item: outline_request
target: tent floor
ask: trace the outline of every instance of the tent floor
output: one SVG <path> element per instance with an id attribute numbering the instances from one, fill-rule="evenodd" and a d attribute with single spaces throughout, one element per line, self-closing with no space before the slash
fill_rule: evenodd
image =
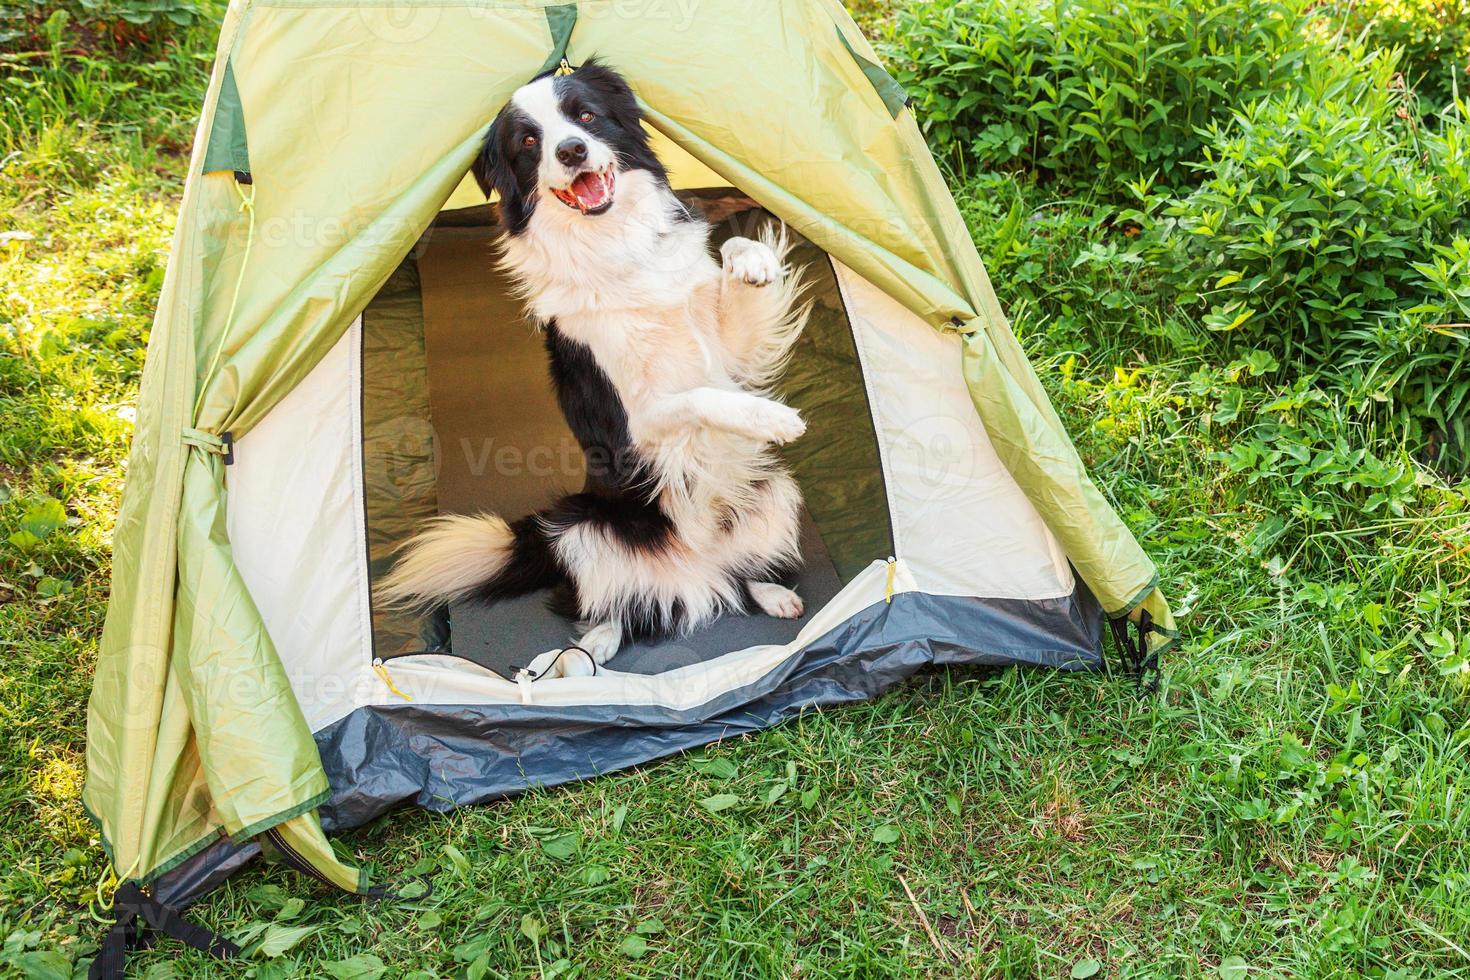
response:
<path id="1" fill-rule="evenodd" d="M 815 526 L 808 518 L 803 523 L 802 550 L 804 565 L 794 586 L 805 601 L 806 614 L 798 620 L 777 619 L 757 612 L 746 616 L 726 615 L 707 627 L 685 636 L 628 643 L 607 665 L 608 669 L 630 673 L 653 674 L 713 659 L 730 652 L 760 645 L 790 643 L 807 621 L 843 587 Z M 452 654 L 508 677 L 542 652 L 566 646 L 575 637 L 576 625 L 548 608 L 549 593 L 545 591 L 493 604 L 469 600 L 454 605 L 449 613 Z"/>

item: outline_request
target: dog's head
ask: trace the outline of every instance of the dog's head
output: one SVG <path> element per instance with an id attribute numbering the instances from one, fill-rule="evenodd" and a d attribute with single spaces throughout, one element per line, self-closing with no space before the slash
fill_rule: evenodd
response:
<path id="1" fill-rule="evenodd" d="M 651 150 L 636 98 L 622 76 L 593 59 L 567 75 L 545 74 L 517 90 L 494 122 L 472 171 L 485 195 L 498 191 L 505 225 L 513 235 L 522 231 L 539 205 L 569 208 L 592 220 L 617 206 L 619 176 L 633 170 L 649 171 L 660 183 L 667 183 L 665 171 Z"/>

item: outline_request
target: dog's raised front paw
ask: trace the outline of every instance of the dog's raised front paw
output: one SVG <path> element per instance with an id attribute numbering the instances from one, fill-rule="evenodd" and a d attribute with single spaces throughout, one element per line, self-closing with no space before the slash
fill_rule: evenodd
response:
<path id="1" fill-rule="evenodd" d="M 735 237 L 725 242 L 721 249 L 725 275 L 751 285 L 760 287 L 769 285 L 779 278 L 781 271 L 779 258 L 769 246 L 751 239 Z"/>

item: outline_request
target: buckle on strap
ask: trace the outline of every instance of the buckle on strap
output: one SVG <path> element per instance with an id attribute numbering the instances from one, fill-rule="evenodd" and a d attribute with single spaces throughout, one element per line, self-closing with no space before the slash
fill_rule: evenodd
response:
<path id="1" fill-rule="evenodd" d="M 234 461 L 234 444 L 232 436 L 228 431 L 217 436 L 202 430 L 186 427 L 182 431 L 182 441 L 187 444 L 222 457 L 224 465 L 232 465 Z"/>
<path id="2" fill-rule="evenodd" d="M 89 980 L 119 980 L 124 976 L 127 954 L 151 938 L 145 929 L 176 939 L 193 948 L 204 951 L 217 958 L 228 959 L 239 955 L 241 948 L 231 941 L 187 920 L 175 909 L 160 903 L 133 883 L 123 883 L 115 893 L 113 907 L 115 922 L 108 930 L 102 948 L 89 969 Z"/>
<path id="3" fill-rule="evenodd" d="M 1160 684 L 1160 667 L 1158 654 L 1149 648 L 1148 638 L 1155 628 L 1149 611 L 1141 609 L 1139 620 L 1133 624 L 1125 617 L 1111 621 L 1112 632 L 1125 670 L 1135 680 L 1136 690 L 1140 695 L 1156 693 Z M 1129 631 L 1130 624 L 1137 626 L 1136 639 Z"/>

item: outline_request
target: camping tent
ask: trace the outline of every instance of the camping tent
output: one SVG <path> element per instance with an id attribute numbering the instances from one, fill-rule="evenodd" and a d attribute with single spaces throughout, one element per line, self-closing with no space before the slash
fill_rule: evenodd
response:
<path id="1" fill-rule="evenodd" d="M 1137 664 L 1157 655 L 1174 636 L 1153 565 L 1090 480 L 1003 316 L 966 229 L 897 86 L 836 0 L 594 0 L 550 4 L 533 0 L 235 0 L 226 15 L 148 354 L 125 498 L 114 541 L 113 589 L 90 708 L 86 802 L 120 879 L 174 905 L 198 896 L 266 847 L 309 874 L 352 892 L 369 887 L 324 836 L 407 802 L 438 809 L 589 776 L 774 723 L 806 707 L 868 698 L 928 663 L 1021 663 L 1097 669 L 1109 617 Z M 727 236 L 779 218 L 800 238 L 796 257 L 818 306 L 781 389 L 811 425 L 786 456 L 806 496 L 803 620 L 727 617 L 696 636 L 630 646 L 596 675 L 517 684 L 510 668 L 566 641 L 571 629 L 535 599 L 417 619 L 373 608 L 370 586 L 417 520 L 440 511 L 524 512 L 578 482 L 580 461 L 549 396 L 538 342 L 492 266 L 496 209 L 463 181 L 491 120 L 515 88 L 566 59 L 574 66 L 595 54 L 630 78 L 678 187 Z"/>

